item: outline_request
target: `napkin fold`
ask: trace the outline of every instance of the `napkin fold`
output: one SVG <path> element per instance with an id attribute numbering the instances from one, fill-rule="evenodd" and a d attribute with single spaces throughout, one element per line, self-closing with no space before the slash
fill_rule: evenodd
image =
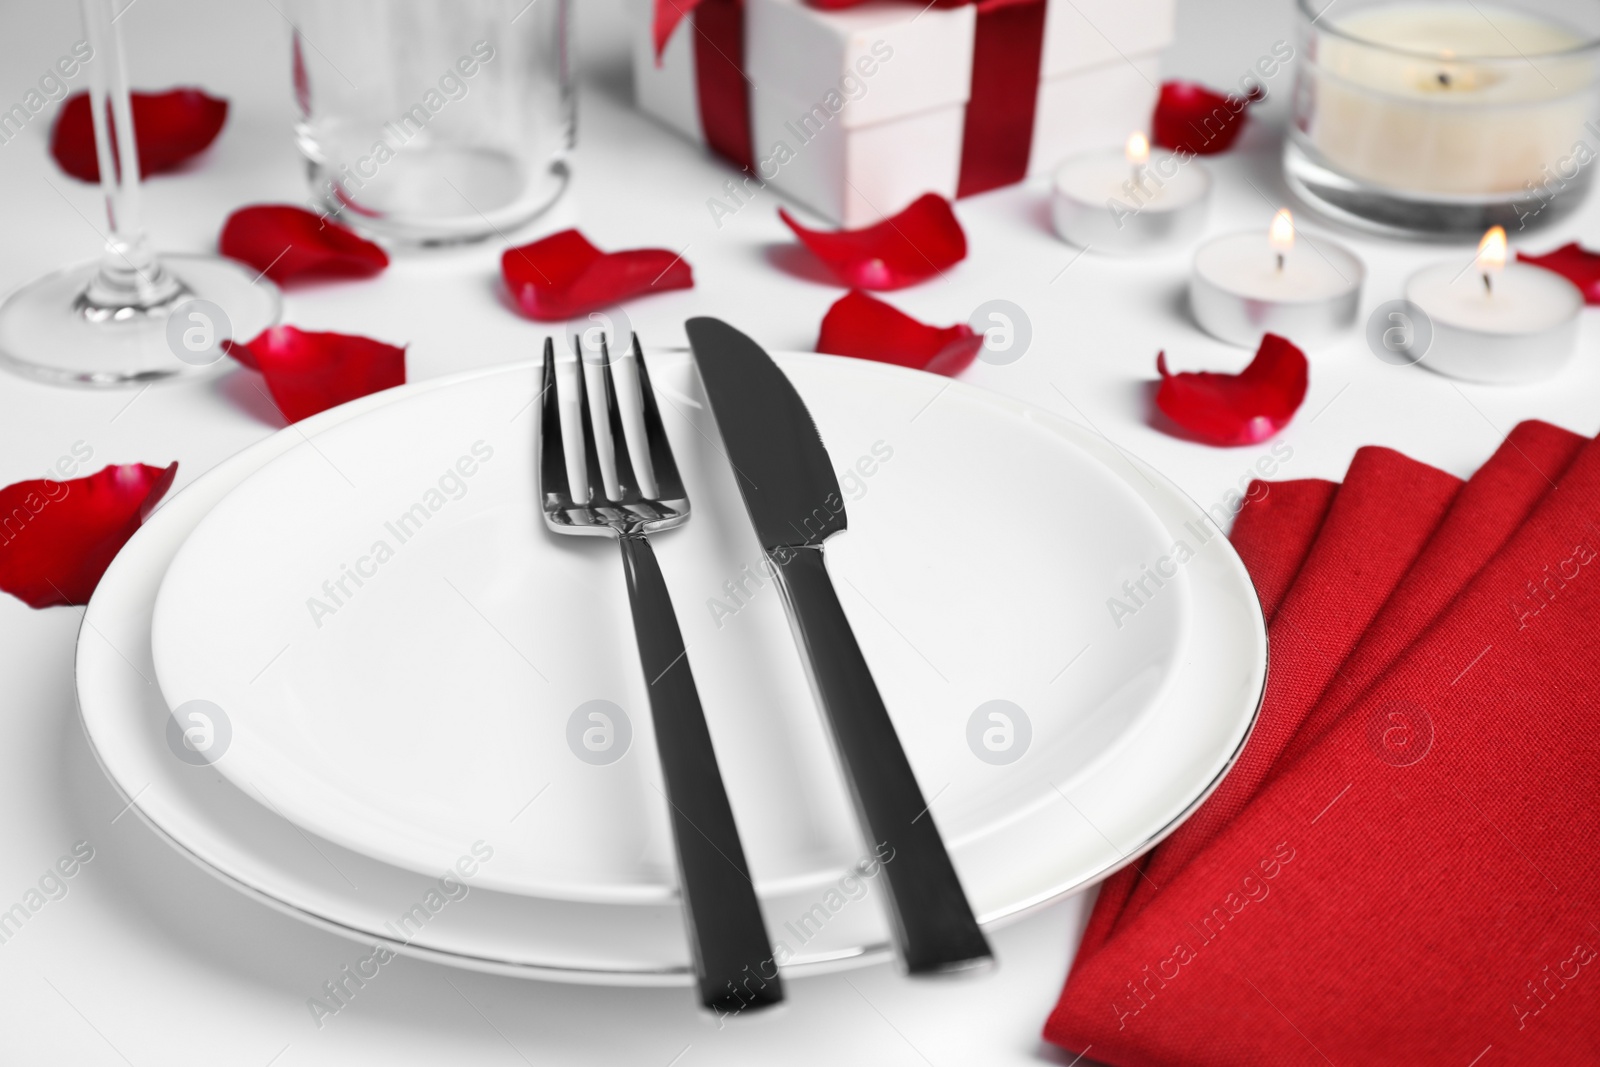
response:
<path id="1" fill-rule="evenodd" d="M 1270 623 L 1317 537 L 1339 485 L 1318 478 L 1274 483 L 1253 480 L 1229 537 L 1254 582 L 1266 622 Z"/>
<path id="2" fill-rule="evenodd" d="M 1591 797 L 1600 769 L 1600 632 L 1600 446 L 1542 423 L 1521 425 L 1468 485 L 1385 450 L 1361 450 L 1344 485 L 1253 491 L 1233 535 L 1271 615 L 1272 683 L 1249 753 L 1215 796 L 1143 865 L 1108 881 L 1046 1037 L 1107 1064 L 1147 1064 L 1600 1062 L 1600 932 L 1600 869 L 1592 846 L 1600 815 Z M 1332 498 L 1319 519 L 1315 497 Z"/>
<path id="3" fill-rule="evenodd" d="M 1386 448 L 1366 447 L 1358 450 L 1296 577 L 1268 627 L 1270 671 L 1259 719 L 1237 763 L 1210 798 L 1150 855 L 1123 909 L 1141 908 L 1242 810 L 1273 768 L 1281 752 L 1440 523 L 1462 483 L 1460 479 Z"/>
<path id="4" fill-rule="evenodd" d="M 1544 422 L 1528 421 L 1517 425 L 1487 462 L 1464 485 L 1438 530 L 1344 663 L 1283 754 L 1285 762 L 1299 756 L 1338 719 L 1344 710 L 1410 645 L 1516 531 L 1570 465 L 1587 439 Z"/>

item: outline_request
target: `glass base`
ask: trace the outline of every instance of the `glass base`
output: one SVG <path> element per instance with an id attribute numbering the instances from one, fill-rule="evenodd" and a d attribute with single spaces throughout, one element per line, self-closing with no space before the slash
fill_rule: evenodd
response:
<path id="1" fill-rule="evenodd" d="M 571 176 L 566 163 L 557 161 L 540 173 L 529 176 L 523 164 L 502 153 L 444 146 L 402 153 L 357 187 L 356 181 L 317 162 L 308 161 L 308 175 L 314 198 L 330 218 L 367 236 L 410 245 L 439 246 L 467 243 L 504 236 L 537 218 L 560 198 Z"/>
<path id="2" fill-rule="evenodd" d="M 1285 181 L 1296 196 L 1317 212 L 1358 229 L 1393 237 L 1476 242 L 1491 226 L 1503 226 L 1511 236 L 1543 228 L 1567 218 L 1579 208 L 1590 190 L 1592 176 L 1586 168 L 1565 184 L 1561 191 L 1538 196 L 1524 190 L 1492 197 L 1435 197 L 1375 187 L 1337 172 L 1291 135 L 1284 146 Z"/>
<path id="3" fill-rule="evenodd" d="M 80 264 L 51 273 L 14 291 L 0 306 L 0 363 L 16 373 L 57 383 L 93 386 L 119 386 L 205 373 L 210 367 L 180 359 L 169 342 L 168 319 L 173 310 L 194 299 L 208 301 L 223 309 L 229 321 L 228 337 L 245 342 L 278 321 L 282 305 L 278 287 L 249 268 L 222 257 L 199 255 L 161 255 L 161 263 L 183 284 L 180 296 L 154 307 L 109 309 L 83 299 L 100 268 L 99 261 Z"/>

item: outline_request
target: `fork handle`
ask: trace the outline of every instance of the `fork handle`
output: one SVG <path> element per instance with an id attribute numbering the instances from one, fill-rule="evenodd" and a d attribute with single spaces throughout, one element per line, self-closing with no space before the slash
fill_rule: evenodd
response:
<path id="1" fill-rule="evenodd" d="M 881 861 L 896 938 L 910 974 L 933 974 L 986 966 L 993 957 L 975 918 L 872 675 L 838 599 L 820 546 L 807 546 L 769 555 L 827 720 L 861 820 Z"/>
<path id="2" fill-rule="evenodd" d="M 671 816 L 682 890 L 702 1005 L 722 1015 L 781 1002 L 783 989 L 667 586 L 652 548 L 643 534 L 624 534 L 620 541 L 640 657 L 647 684 L 656 739 Z"/>

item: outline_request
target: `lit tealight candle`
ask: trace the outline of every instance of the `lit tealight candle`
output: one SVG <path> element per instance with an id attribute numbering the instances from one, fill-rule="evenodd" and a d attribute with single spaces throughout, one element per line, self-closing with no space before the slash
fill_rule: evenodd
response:
<path id="1" fill-rule="evenodd" d="M 1291 212 L 1287 209 L 1280 209 L 1275 215 L 1269 227 L 1269 243 L 1276 253 L 1276 270 L 1281 273 L 1285 268 L 1287 255 L 1293 249 L 1295 242 L 1295 231 Z"/>
<path id="2" fill-rule="evenodd" d="M 1356 321 L 1365 267 L 1353 252 L 1330 240 L 1298 241 L 1290 211 L 1278 210 L 1267 232 L 1247 231 L 1221 236 L 1203 245 L 1196 254 L 1190 286 L 1191 307 L 1200 326 L 1218 339 L 1245 347 L 1256 347 L 1265 333 L 1283 335 L 1301 347 L 1312 347 L 1348 328 Z"/>
<path id="3" fill-rule="evenodd" d="M 1406 298 L 1425 318 L 1425 330 L 1413 330 L 1413 344 L 1426 347 L 1417 357 L 1425 367 L 1446 375 L 1477 382 L 1512 383 L 1535 381 L 1556 374 L 1571 357 L 1577 346 L 1579 314 L 1585 304 L 1582 292 L 1563 276 L 1533 265 L 1508 261 L 1506 232 L 1498 225 L 1486 233 L 1470 267 L 1445 261 L 1413 274 L 1406 287 Z"/>
<path id="4" fill-rule="evenodd" d="M 1122 151 L 1108 150 L 1071 158 L 1056 171 L 1052 196 L 1052 219 L 1059 236 L 1087 250 L 1117 254 L 1155 253 L 1192 240 L 1203 230 L 1211 186 L 1209 174 L 1191 155 L 1152 153 L 1149 140 L 1141 131 L 1130 135 Z"/>
<path id="5" fill-rule="evenodd" d="M 1140 186 L 1144 183 L 1145 171 L 1150 161 L 1150 144 L 1148 138 L 1144 133 L 1136 131 L 1130 135 L 1125 144 L 1124 155 L 1130 167 L 1130 178 L 1134 186 Z"/>
<path id="6" fill-rule="evenodd" d="M 1480 241 L 1474 264 L 1480 271 L 1486 294 L 1493 295 L 1493 280 L 1505 270 L 1508 257 L 1508 242 L 1505 230 L 1499 226 L 1494 226 L 1488 230 Z"/>

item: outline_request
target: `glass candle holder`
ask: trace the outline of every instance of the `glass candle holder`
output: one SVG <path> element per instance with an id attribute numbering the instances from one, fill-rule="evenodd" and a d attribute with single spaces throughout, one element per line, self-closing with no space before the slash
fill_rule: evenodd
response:
<path id="1" fill-rule="evenodd" d="M 573 141 L 574 113 L 568 46 L 569 0 L 297 0 L 289 6 L 293 29 L 293 87 L 300 114 L 295 135 L 307 161 L 313 201 L 336 220 L 376 237 L 417 244 L 448 244 L 500 235 L 531 220 L 559 196 L 567 179 L 566 158 Z"/>
<path id="2" fill-rule="evenodd" d="M 1284 152 L 1289 187 L 1312 207 L 1346 223 L 1391 235 L 1475 239 L 1493 225 L 1515 232 L 1552 224 L 1577 209 L 1593 182 L 1593 163 L 1600 158 L 1600 123 L 1596 123 L 1596 90 L 1600 75 L 1600 5 L 1562 0 L 1519 0 L 1516 6 L 1477 0 L 1297 0 L 1301 62 L 1297 71 L 1292 128 Z"/>

